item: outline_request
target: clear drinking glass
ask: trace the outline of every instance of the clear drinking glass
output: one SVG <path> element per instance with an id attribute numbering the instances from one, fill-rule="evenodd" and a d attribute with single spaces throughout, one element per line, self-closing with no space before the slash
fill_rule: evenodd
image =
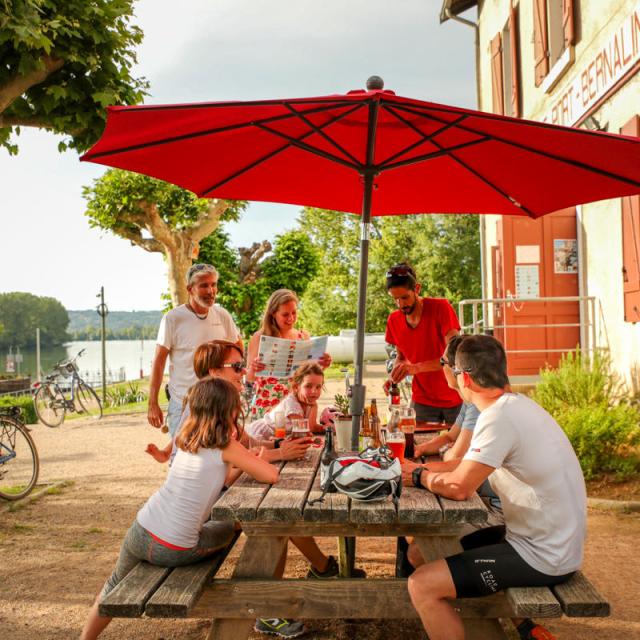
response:
<path id="1" fill-rule="evenodd" d="M 292 439 L 304 438 L 309 436 L 309 423 L 308 419 L 304 418 L 297 418 L 291 420 L 292 427 L 291 436 Z"/>
<path id="2" fill-rule="evenodd" d="M 285 438 L 287 434 L 286 429 L 286 418 L 284 412 L 278 412 L 274 414 L 274 434 L 275 438 Z"/>

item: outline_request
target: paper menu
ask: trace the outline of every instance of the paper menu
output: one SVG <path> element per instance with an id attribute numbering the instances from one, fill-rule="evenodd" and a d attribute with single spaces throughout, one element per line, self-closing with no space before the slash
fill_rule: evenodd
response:
<path id="1" fill-rule="evenodd" d="M 265 377 L 288 378 L 299 365 L 309 360 L 317 360 L 326 352 L 328 337 L 323 336 L 307 340 L 287 340 L 275 337 L 261 335 L 258 351 L 258 358 L 267 366 L 264 370 L 255 374 L 259 377 Z"/>

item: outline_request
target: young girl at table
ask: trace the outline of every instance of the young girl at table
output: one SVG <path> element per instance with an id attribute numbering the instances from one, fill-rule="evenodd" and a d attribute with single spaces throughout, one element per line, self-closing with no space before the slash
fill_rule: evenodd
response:
<path id="1" fill-rule="evenodd" d="M 259 358 L 259 347 L 261 336 L 268 336 L 280 338 L 287 340 L 308 340 L 310 336 L 305 330 L 296 328 L 299 301 L 295 292 L 288 289 L 278 289 L 272 293 L 268 300 L 263 315 L 260 329 L 254 333 L 249 342 L 247 358 L 249 365 L 249 369 L 246 376 L 247 382 L 254 384 L 254 392 L 249 412 L 248 420 L 254 421 L 262 417 L 275 406 L 288 394 L 288 380 L 283 378 L 256 376 L 256 373 L 264 369 L 264 365 Z M 317 361 L 323 369 L 331 365 L 331 356 L 327 352 Z"/>
<path id="2" fill-rule="evenodd" d="M 319 422 L 317 402 L 321 395 L 324 384 L 324 376 L 323 369 L 318 362 L 310 361 L 299 366 L 294 372 L 289 383 L 289 393 L 274 407 L 261 418 L 252 422 L 246 429 L 249 436 L 256 441 L 266 441 L 272 438 L 275 432 L 275 414 L 280 413 L 284 414 L 286 420 L 290 421 L 297 418 L 306 418 L 309 422 L 309 430 L 313 433 L 324 433 L 325 426 Z"/>
<path id="3" fill-rule="evenodd" d="M 261 452 L 256 456 L 239 442 L 243 430 L 237 422 L 241 412 L 240 398 L 236 388 L 228 381 L 218 378 L 206 378 L 193 385 L 188 396 L 189 416 L 182 426 L 176 438 L 177 453 L 164 484 L 140 509 L 122 544 L 116 567 L 96 599 L 82 632 L 81 640 L 96 639 L 112 618 L 99 616 L 99 602 L 142 560 L 159 566 L 174 567 L 194 563 L 226 546 L 234 536 L 235 526 L 233 522 L 215 522 L 207 519 L 213 504 L 221 493 L 232 466 L 242 470 L 260 482 L 275 483 L 279 476 L 277 469 L 262 458 Z"/>

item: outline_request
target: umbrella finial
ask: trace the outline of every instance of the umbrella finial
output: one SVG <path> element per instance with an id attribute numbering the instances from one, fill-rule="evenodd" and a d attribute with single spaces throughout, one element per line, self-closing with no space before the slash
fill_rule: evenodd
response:
<path id="1" fill-rule="evenodd" d="M 374 75 L 369 77 L 366 83 L 366 87 L 368 91 L 378 90 L 382 90 L 384 87 L 384 80 L 380 76 Z"/>

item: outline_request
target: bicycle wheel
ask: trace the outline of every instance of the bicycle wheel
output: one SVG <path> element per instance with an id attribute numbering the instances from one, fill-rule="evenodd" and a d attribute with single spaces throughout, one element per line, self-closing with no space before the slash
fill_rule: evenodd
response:
<path id="1" fill-rule="evenodd" d="M 76 409 L 79 413 L 87 414 L 87 415 L 96 419 L 100 419 L 102 416 L 102 405 L 95 391 L 83 381 L 79 380 L 75 389 Z"/>
<path id="2" fill-rule="evenodd" d="M 0 497 L 9 500 L 17 500 L 25 496 L 32 490 L 36 483 L 39 471 L 39 460 L 35 444 L 26 428 L 16 420 L 8 417 L 0 416 Z"/>
<path id="3" fill-rule="evenodd" d="M 34 404 L 36 413 L 41 422 L 49 427 L 58 427 L 64 420 L 66 409 L 66 402 L 63 394 L 59 388 L 53 383 L 44 383 L 38 388 L 34 397 Z"/>

